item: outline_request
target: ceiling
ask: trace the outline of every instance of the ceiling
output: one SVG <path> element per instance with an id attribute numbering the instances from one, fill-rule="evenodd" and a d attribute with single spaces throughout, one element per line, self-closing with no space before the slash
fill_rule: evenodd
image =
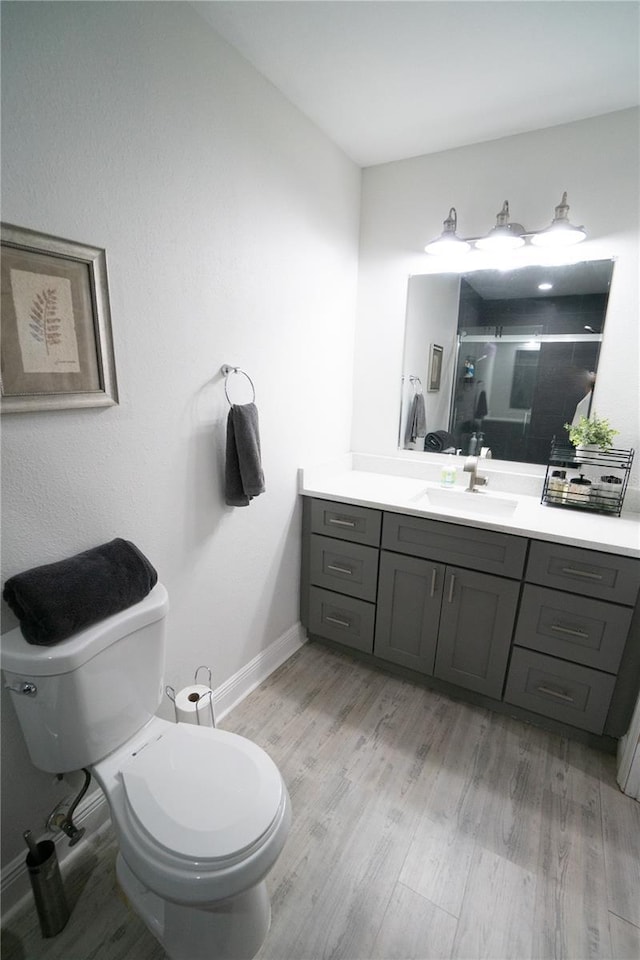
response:
<path id="1" fill-rule="evenodd" d="M 207 0 L 192 4 L 213 27 L 359 165 L 370 166 L 591 117 L 636 105 L 640 98 L 639 29 L 640 3 L 635 0 L 360 0 Z"/>
<path id="2" fill-rule="evenodd" d="M 608 293 L 610 288 L 612 274 L 614 263 L 610 260 L 592 260 L 573 264 L 553 265 L 530 265 L 509 271 L 485 269 L 461 275 L 483 300 L 553 297 Z M 552 282 L 552 289 L 540 292 L 538 284 Z"/>

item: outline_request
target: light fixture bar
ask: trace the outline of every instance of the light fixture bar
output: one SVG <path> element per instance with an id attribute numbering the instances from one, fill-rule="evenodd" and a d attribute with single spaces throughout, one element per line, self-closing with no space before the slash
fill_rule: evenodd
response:
<path id="1" fill-rule="evenodd" d="M 484 237 L 459 237 L 457 233 L 457 210 L 451 206 L 448 217 L 443 221 L 443 233 L 427 244 L 424 250 L 429 254 L 440 255 L 468 253 L 472 244 L 477 248 L 485 251 L 498 252 L 515 249 L 524 246 L 526 239 L 536 246 L 555 247 L 563 247 L 578 243 L 586 239 L 585 227 L 575 227 L 568 220 L 567 192 L 564 192 L 560 203 L 555 208 L 554 217 L 549 227 L 539 231 L 527 231 L 522 224 L 510 222 L 509 202 L 505 200 L 496 218 L 496 224 Z"/>

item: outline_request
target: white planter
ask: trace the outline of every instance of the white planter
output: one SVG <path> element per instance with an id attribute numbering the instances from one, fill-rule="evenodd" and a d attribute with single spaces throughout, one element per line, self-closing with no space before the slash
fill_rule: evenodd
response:
<path id="1" fill-rule="evenodd" d="M 606 452 L 597 444 L 583 444 L 575 447 L 575 459 L 577 460 L 590 458 L 597 454 Z"/>

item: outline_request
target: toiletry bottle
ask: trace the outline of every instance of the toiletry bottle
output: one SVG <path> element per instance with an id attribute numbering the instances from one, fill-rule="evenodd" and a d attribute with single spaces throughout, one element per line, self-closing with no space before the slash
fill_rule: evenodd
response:
<path id="1" fill-rule="evenodd" d="M 456 475 L 456 470 L 455 466 L 446 466 L 442 468 L 441 475 L 441 486 L 446 487 L 452 487 L 455 485 Z"/>
<path id="2" fill-rule="evenodd" d="M 473 432 L 469 442 L 468 456 L 472 456 L 476 455 L 477 450 L 478 446 L 478 442 L 477 437 L 475 432 Z"/>
<path id="3" fill-rule="evenodd" d="M 561 502 L 566 499 L 567 482 L 566 481 L 566 470 L 555 470 L 552 473 L 548 483 L 548 492 L 551 496 L 552 502 Z"/>

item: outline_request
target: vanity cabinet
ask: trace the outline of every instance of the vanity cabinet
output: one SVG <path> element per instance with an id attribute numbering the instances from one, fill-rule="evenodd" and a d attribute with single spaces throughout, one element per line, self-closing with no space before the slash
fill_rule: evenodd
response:
<path id="1" fill-rule="evenodd" d="M 474 691 L 485 705 L 511 705 L 525 718 L 543 717 L 597 735 L 621 736 L 630 718 L 640 672 L 640 646 L 637 635 L 640 612 L 636 606 L 640 584 L 640 560 L 470 526 L 326 500 L 304 498 L 301 594 L 301 620 L 312 636 L 327 639 L 437 681 L 445 681 L 444 690 Z"/>

